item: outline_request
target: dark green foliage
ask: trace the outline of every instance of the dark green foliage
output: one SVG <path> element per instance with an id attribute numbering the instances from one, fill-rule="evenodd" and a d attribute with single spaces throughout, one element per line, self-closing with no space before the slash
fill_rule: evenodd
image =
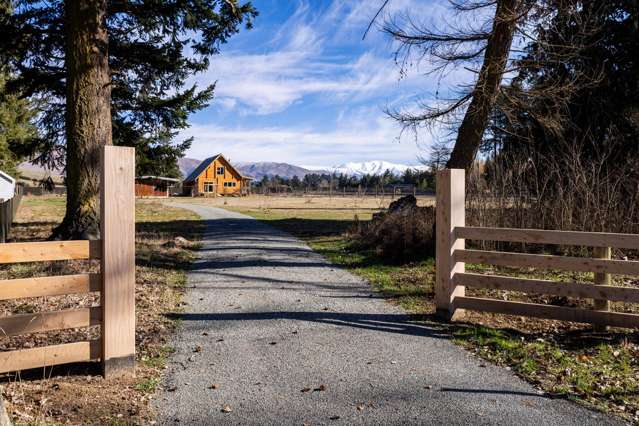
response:
<path id="1" fill-rule="evenodd" d="M 34 115 L 33 111 L 27 101 L 15 95 L 6 92 L 5 87 L 6 74 L 0 73 L 0 170 L 1 170 L 15 177 L 17 173 L 16 169 L 23 157 L 20 155 L 21 147 L 27 144 L 36 137 L 36 132 L 32 122 Z"/>
<path id="2" fill-rule="evenodd" d="M 249 1 L 242 4 L 235 0 L 115 0 L 108 2 L 107 27 L 109 38 L 109 62 L 112 84 L 112 106 L 113 140 L 115 144 L 137 147 L 138 173 L 177 175 L 177 160 L 190 145 L 190 141 L 173 142 L 177 131 L 187 127 L 189 115 L 205 107 L 213 96 L 214 85 L 199 89 L 196 85 L 186 86 L 187 78 L 209 68 L 209 57 L 218 53 L 221 46 L 244 25 L 249 29 L 257 13 Z M 15 76 L 7 85 L 9 89 L 43 100 L 38 123 L 42 138 L 34 141 L 26 150 L 37 155 L 38 162 L 51 164 L 64 162 L 65 132 L 65 2 L 60 0 L 44 2 L 31 0 L 15 0 L 11 12 L 7 6 L 0 8 L 0 56 Z"/>
<path id="3" fill-rule="evenodd" d="M 508 95 L 517 92 L 520 102 L 517 116 L 508 121 L 496 117 L 494 130 L 501 131 L 500 149 L 510 152 L 521 150 L 546 154 L 550 151 L 559 153 L 567 151 L 566 145 L 577 146 L 583 156 L 594 157 L 608 151 L 610 162 L 623 161 L 627 155 L 636 155 L 639 151 L 639 116 L 637 112 L 639 101 L 639 7 L 637 2 L 621 0 L 599 1 L 595 0 L 577 1 L 555 0 L 558 12 L 550 22 L 537 28 L 538 39 L 526 48 L 526 56 L 517 62 L 521 70 L 511 87 L 504 90 Z"/>
<path id="4" fill-rule="evenodd" d="M 390 170 L 386 170 L 382 175 L 367 174 L 362 176 L 347 175 L 343 174 L 315 173 L 306 174 L 302 180 L 296 176 L 290 179 L 285 177 L 275 176 L 270 177 L 264 176 L 256 185 L 261 188 L 269 188 L 281 185 L 290 187 L 291 190 L 327 190 L 332 186 L 333 190 L 341 191 L 345 189 L 352 192 L 361 189 L 372 190 L 394 185 L 413 185 L 418 189 L 423 190 L 434 189 L 434 173 L 430 171 L 422 171 L 414 169 L 408 169 L 400 176 L 393 174 Z"/>
<path id="5" fill-rule="evenodd" d="M 486 190 L 500 192 L 494 195 L 531 210 L 535 218 L 535 223 L 521 223 L 516 226 L 600 231 L 635 232 L 639 229 L 638 189 L 639 173 L 639 23 L 639 5 L 636 1 L 554 0 L 548 4 L 557 11 L 552 17 L 537 24 L 535 41 L 526 46 L 524 56 L 515 63 L 520 70 L 509 86 L 503 87 L 500 108 L 495 111 L 484 146 L 484 152 L 488 160 L 485 168 L 487 180 Z"/>

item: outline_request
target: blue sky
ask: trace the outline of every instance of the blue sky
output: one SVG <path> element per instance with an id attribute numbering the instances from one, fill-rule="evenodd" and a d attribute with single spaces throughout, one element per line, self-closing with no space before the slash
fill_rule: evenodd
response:
<path id="1" fill-rule="evenodd" d="M 432 132 L 406 133 L 400 138 L 401 129 L 384 112 L 385 107 L 400 107 L 414 104 L 416 100 L 431 98 L 441 82 L 417 66 L 402 79 L 393 58 L 394 49 L 390 40 L 374 28 L 363 41 L 363 33 L 382 0 L 253 0 L 260 13 L 252 30 L 239 33 L 223 46 L 221 54 L 212 59 L 210 69 L 192 80 L 202 85 L 217 81 L 216 97 L 208 108 L 191 117 L 191 127 L 180 136 L 193 136 L 195 140 L 187 156 L 200 159 L 221 152 L 234 161 L 281 161 L 300 165 L 331 166 L 353 161 L 384 160 L 414 165 L 418 163 L 418 156 L 424 154 L 433 137 Z M 409 11 L 423 22 L 440 22 L 447 10 L 443 0 L 392 0 L 388 12 L 392 14 Z"/>

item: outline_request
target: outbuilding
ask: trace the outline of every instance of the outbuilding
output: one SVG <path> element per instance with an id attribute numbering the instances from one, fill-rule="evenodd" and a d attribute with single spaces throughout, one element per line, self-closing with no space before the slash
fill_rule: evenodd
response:
<path id="1" fill-rule="evenodd" d="M 179 183 L 179 179 L 166 177 L 152 176 L 138 176 L 135 181 L 135 194 L 139 197 L 168 197 L 170 193 L 171 188 Z"/>

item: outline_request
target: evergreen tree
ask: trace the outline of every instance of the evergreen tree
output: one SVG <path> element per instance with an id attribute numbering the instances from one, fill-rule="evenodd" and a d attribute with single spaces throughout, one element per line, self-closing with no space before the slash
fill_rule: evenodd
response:
<path id="1" fill-rule="evenodd" d="M 65 162 L 68 188 L 66 217 L 54 234 L 59 238 L 90 238 L 98 235 L 98 163 L 100 146 L 112 143 L 136 147 L 141 171 L 165 167 L 174 172 L 176 161 L 188 146 L 188 141 L 172 143 L 175 132 L 188 126 L 187 120 L 190 114 L 205 107 L 213 95 L 214 85 L 199 90 L 196 86 L 185 87 L 188 76 L 208 69 L 210 57 L 218 53 L 221 45 L 244 24 L 249 27 L 257 13 L 250 2 L 241 4 L 236 0 L 56 0 L 46 1 L 16 0 L 9 9 L 9 0 L 4 0 L 0 9 L 0 56 L 15 77 L 7 82 L 7 87 L 28 97 L 36 97 L 44 102 L 38 125 L 42 138 L 34 141 L 29 150 L 43 163 Z"/>
<path id="2" fill-rule="evenodd" d="M 34 112 L 27 101 L 13 94 L 7 93 L 5 89 L 6 74 L 0 73 L 0 170 L 13 176 L 17 176 L 17 167 L 23 158 L 21 154 L 22 148 L 30 143 L 36 136 L 36 132 L 35 127 L 32 122 L 34 118 Z"/>

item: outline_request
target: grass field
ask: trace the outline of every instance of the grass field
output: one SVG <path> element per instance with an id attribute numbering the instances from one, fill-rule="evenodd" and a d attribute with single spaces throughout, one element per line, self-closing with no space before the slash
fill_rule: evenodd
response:
<path id="1" fill-rule="evenodd" d="M 550 394 L 573 399 L 602 410 L 616 413 L 639 425 L 639 334 L 625 330 L 617 330 L 606 333 L 594 333 L 587 325 L 469 312 L 465 323 L 453 325 L 450 329 L 453 340 L 474 354 L 497 364 L 510 368 L 517 374 Z M 334 263 L 342 266 L 367 279 L 374 288 L 390 297 L 392 301 L 415 313 L 428 315 L 433 313 L 434 258 L 426 258 L 401 264 L 389 263 L 372 252 L 358 249 L 351 244 L 345 233 L 358 220 L 370 220 L 374 212 L 386 207 L 390 200 L 371 200 L 314 198 L 262 197 L 198 199 L 191 202 L 208 204 L 247 214 L 302 238 L 314 249 Z M 478 265 L 467 265 L 470 271 L 563 280 L 589 277 L 555 271 L 520 270 L 509 268 L 496 269 Z M 529 296 L 511 292 L 507 294 L 486 291 L 474 294 L 489 297 L 506 297 L 510 300 L 531 300 Z M 619 285 L 637 285 L 637 281 L 617 280 Z M 431 205 L 434 199 L 419 199 L 419 205 Z M 537 297 L 533 300 L 538 303 L 553 303 L 547 298 Z"/>
<path id="2" fill-rule="evenodd" d="M 32 371 L 25 376 L 7 375 L 0 380 L 9 411 L 17 424 L 147 424 L 154 419 L 148 401 L 160 379 L 170 349 L 167 340 L 175 324 L 167 319 L 163 314 L 181 309 L 181 298 L 186 280 L 185 270 L 194 255 L 192 251 L 198 244 L 193 243 L 186 247 L 177 247 L 172 243 L 177 235 L 196 242 L 203 226 L 197 215 L 185 210 L 167 207 L 156 202 L 143 201 L 136 204 L 136 345 L 137 357 L 136 378 L 121 380 L 103 380 L 97 365 L 91 364 Z M 47 239 L 53 227 L 63 218 L 65 201 L 64 197 L 24 197 L 12 234 L 16 241 L 35 241 Z M 100 301 L 96 294 L 26 299 L 0 302 L 0 315 L 43 311 L 96 305 Z M 83 261 L 4 265 L 0 270 L 0 279 L 85 272 L 96 269 L 98 265 Z M 81 329 L 0 339 L 0 350 L 8 350 L 96 338 L 99 334 L 98 329 Z"/>

